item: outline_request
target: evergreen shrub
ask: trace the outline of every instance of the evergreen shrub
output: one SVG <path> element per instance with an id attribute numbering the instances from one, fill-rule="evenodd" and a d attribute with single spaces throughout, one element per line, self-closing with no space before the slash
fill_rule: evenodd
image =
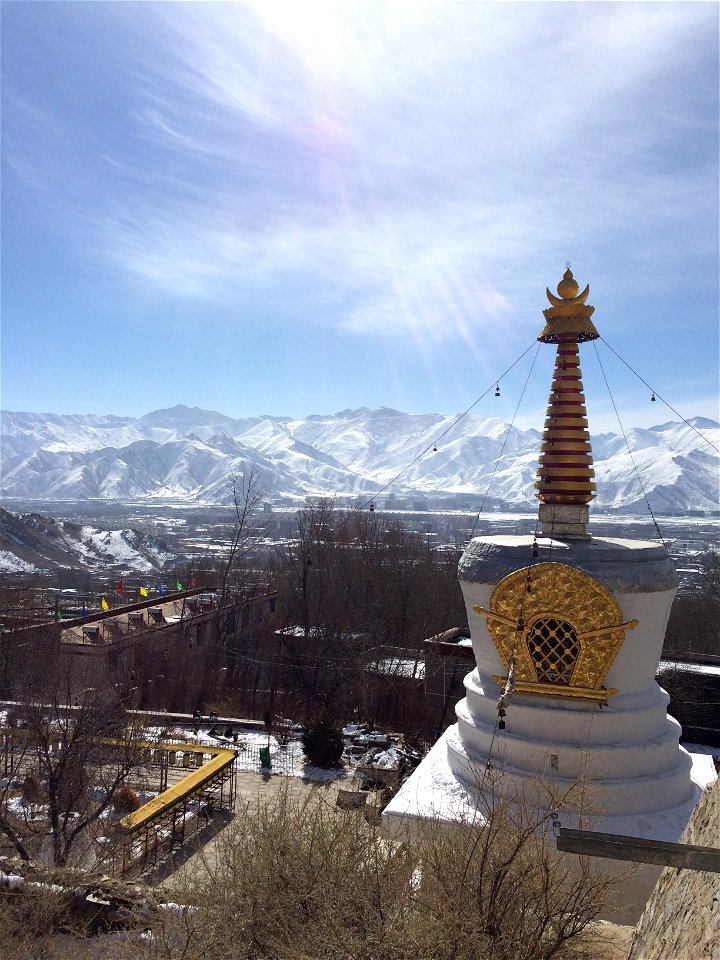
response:
<path id="1" fill-rule="evenodd" d="M 342 730 L 335 725 L 325 713 L 319 716 L 302 727 L 302 742 L 305 755 L 310 763 L 319 766 L 330 766 L 340 761 L 344 748 L 344 739 Z"/>

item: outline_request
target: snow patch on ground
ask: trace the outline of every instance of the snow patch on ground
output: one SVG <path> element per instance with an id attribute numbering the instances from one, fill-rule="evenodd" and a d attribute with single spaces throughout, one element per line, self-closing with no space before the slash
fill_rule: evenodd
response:
<path id="1" fill-rule="evenodd" d="M 320 768 L 308 763 L 305 758 L 301 741 L 293 738 L 287 745 L 280 744 L 275 736 L 268 737 L 267 732 L 237 728 L 237 740 L 220 737 L 210 737 L 207 732 L 207 722 L 197 731 L 187 728 L 174 728 L 169 731 L 164 731 L 164 739 L 180 744 L 184 741 L 194 745 L 205 745 L 209 747 L 224 747 L 238 750 L 235 769 L 242 771 L 292 776 L 315 782 L 327 782 L 351 776 L 354 771 L 345 767 L 329 768 Z M 260 764 L 259 749 L 268 746 L 270 750 L 271 767 L 269 771 L 263 771 Z M 160 734 L 160 728 L 149 728 L 148 733 L 155 738 Z M 224 722 L 218 723 L 218 729 L 237 725 Z"/>
<path id="2" fill-rule="evenodd" d="M 45 571 L 21 559 L 9 551 L 0 551 L 0 572 L 9 573 L 39 573 Z"/>

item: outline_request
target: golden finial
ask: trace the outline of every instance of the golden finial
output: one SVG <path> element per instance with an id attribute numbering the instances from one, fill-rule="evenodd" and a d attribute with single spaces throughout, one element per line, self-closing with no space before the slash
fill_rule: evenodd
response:
<path id="1" fill-rule="evenodd" d="M 562 279 L 557 287 L 558 294 L 565 300 L 573 298 L 577 296 L 579 291 L 579 285 L 575 279 L 569 267 L 565 272 Z"/>
<path id="2" fill-rule="evenodd" d="M 579 342 L 596 339 L 599 335 L 590 319 L 595 307 L 585 305 L 589 292 L 589 283 L 580 294 L 579 286 L 568 266 L 557 288 L 559 297 L 553 294 L 546 287 L 546 294 L 551 305 L 550 309 L 543 311 L 547 322 L 538 339 L 544 342 L 557 343 L 563 337 L 572 336 Z"/>

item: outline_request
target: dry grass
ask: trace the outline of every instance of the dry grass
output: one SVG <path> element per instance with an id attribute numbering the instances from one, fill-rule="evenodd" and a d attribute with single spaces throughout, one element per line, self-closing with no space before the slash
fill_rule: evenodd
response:
<path id="1" fill-rule="evenodd" d="M 582 934 L 601 909 L 609 883 L 607 876 L 556 854 L 543 840 L 536 819 L 499 806 L 488 827 L 428 825 L 411 845 L 387 841 L 358 814 L 340 814 L 317 796 L 305 801 L 284 794 L 262 808 L 248 808 L 233 830 L 226 832 L 215 862 L 193 877 L 183 896 L 201 906 L 192 940 L 192 956 L 244 960 L 261 957 L 282 960 L 426 960 L 545 960 L 554 957 L 583 955 Z"/>
<path id="2" fill-rule="evenodd" d="M 478 960 L 540 960 L 602 956 L 585 935 L 602 906 L 609 880 L 582 863 L 579 870 L 544 843 L 535 818 L 499 805 L 488 826 L 429 824 L 411 845 L 386 840 L 359 814 L 342 812 L 316 794 L 305 800 L 283 791 L 268 804 L 248 804 L 231 827 L 222 833 L 214 859 L 198 866 L 173 897 L 194 907 L 190 914 L 140 916 L 137 929 L 112 938 L 77 939 L 77 934 L 57 937 L 68 917 L 47 905 L 4 903 L 0 912 L 0 956 L 76 960 L 91 956 L 143 960 Z"/>

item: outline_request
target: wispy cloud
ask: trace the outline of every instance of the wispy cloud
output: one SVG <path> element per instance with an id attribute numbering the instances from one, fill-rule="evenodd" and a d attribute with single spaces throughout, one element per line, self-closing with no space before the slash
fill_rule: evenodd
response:
<path id="1" fill-rule="evenodd" d="M 150 4 L 143 9 L 144 43 L 136 45 L 127 75 L 126 121 L 132 147 L 118 140 L 103 143 L 94 166 L 54 165 L 41 151 L 57 131 L 19 137 L 32 146 L 20 164 L 29 178 L 65 179 L 66 217 L 94 243 L 97 254 L 165 295 L 235 303 L 268 293 L 291 309 L 299 293 L 322 304 L 313 319 L 359 336 L 392 337 L 407 335 L 430 345 L 449 336 L 470 343 L 479 327 L 493 337 L 504 325 L 523 332 L 528 305 L 525 290 L 545 286 L 545 260 L 574 256 L 599 265 L 609 251 L 634 263 L 671 263 L 681 243 L 685 255 L 709 256 L 706 223 L 713 215 L 707 189 L 714 172 L 680 156 L 690 134 L 696 143 L 716 136 L 716 113 L 700 102 L 690 105 L 672 79 L 691 51 L 703 70 L 704 34 L 714 15 L 701 4 L 436 4 L 306 4 Z M 136 5 L 114 11 L 129 30 Z"/>

